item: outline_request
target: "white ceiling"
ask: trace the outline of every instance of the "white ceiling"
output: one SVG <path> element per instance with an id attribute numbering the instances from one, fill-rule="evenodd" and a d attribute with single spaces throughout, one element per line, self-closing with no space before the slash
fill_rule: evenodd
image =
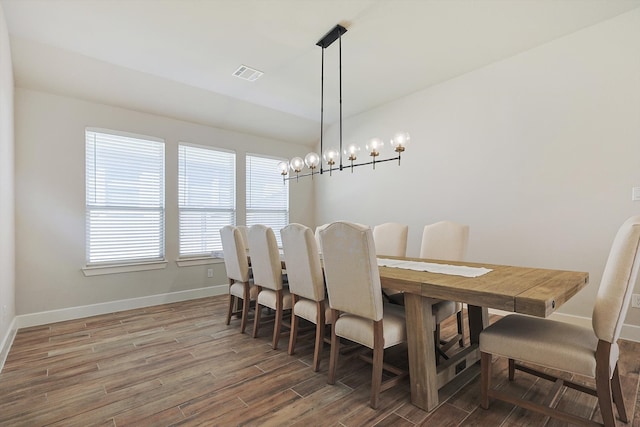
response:
<path id="1" fill-rule="evenodd" d="M 32 88 L 291 142 L 309 145 L 316 141 L 319 133 L 321 49 L 314 44 L 338 22 L 349 29 L 342 39 L 344 117 L 353 115 L 508 57 L 639 7 L 639 0 L 229 0 L 0 0 L 9 27 L 16 85 Z M 337 43 L 325 50 L 325 121 L 329 124 L 338 118 Z M 265 72 L 257 82 L 247 82 L 231 76 L 241 63 Z"/>

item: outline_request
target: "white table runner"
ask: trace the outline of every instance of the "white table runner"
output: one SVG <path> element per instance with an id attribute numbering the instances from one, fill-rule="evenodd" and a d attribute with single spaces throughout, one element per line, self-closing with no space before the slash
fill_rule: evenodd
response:
<path id="1" fill-rule="evenodd" d="M 491 269 L 480 267 L 457 266 L 457 265 L 442 264 L 414 261 L 402 260 L 378 258 L 378 266 L 382 266 L 395 268 L 408 269 L 418 271 L 425 271 L 434 273 L 463 276 L 464 277 L 478 277 L 483 275 L 492 271 Z"/>

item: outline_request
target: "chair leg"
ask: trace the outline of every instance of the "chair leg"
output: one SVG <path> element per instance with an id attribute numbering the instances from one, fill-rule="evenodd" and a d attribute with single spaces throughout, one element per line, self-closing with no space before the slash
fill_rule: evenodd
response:
<path id="1" fill-rule="evenodd" d="M 253 331 L 253 338 L 256 338 L 258 335 L 260 320 L 262 309 L 260 304 L 256 301 L 255 308 L 254 322 Z"/>
<path id="2" fill-rule="evenodd" d="M 613 400 L 616 406 L 619 418 L 624 422 L 627 423 L 628 419 L 624 403 L 621 386 L 618 368 L 617 364 L 612 379 L 612 388 Z"/>
<path id="3" fill-rule="evenodd" d="M 275 351 L 277 348 L 279 340 L 283 317 L 283 290 L 276 290 L 276 300 L 275 321 L 273 334 L 272 347 Z"/>
<path id="4" fill-rule="evenodd" d="M 605 427 L 615 427 L 616 424 L 613 409 L 611 382 L 609 375 L 609 360 L 611 344 L 605 341 L 599 340 L 596 352 L 596 390 L 601 414 Z"/>
<path id="5" fill-rule="evenodd" d="M 228 311 L 226 319 L 226 325 L 229 325 L 230 323 L 231 318 L 233 310 L 234 302 L 235 297 L 231 294 L 229 294 L 229 302 Z"/>
<path id="6" fill-rule="evenodd" d="M 332 310 L 332 317 L 331 340 L 331 346 L 329 367 L 328 380 L 328 384 L 335 384 L 336 368 L 338 359 L 340 342 L 339 343 L 339 338 L 336 334 L 335 327 L 338 318 L 338 314 L 336 310 Z"/>
<path id="7" fill-rule="evenodd" d="M 515 375 L 515 360 L 513 359 L 508 359 L 508 377 L 509 381 L 514 381 Z"/>
<path id="8" fill-rule="evenodd" d="M 293 356 L 295 347 L 297 335 L 298 323 L 298 317 L 295 313 L 295 304 L 296 300 L 295 295 L 292 294 L 292 300 L 291 321 L 290 334 L 289 341 L 288 354 Z"/>
<path id="9" fill-rule="evenodd" d="M 248 318 L 248 314 L 250 306 L 250 286 L 247 282 L 244 285 L 244 298 L 242 302 L 243 306 L 242 307 L 241 330 L 241 333 L 244 333 L 245 331 Z"/>
<path id="10" fill-rule="evenodd" d="M 463 314 L 461 309 L 457 314 L 457 322 L 458 334 L 460 335 L 459 344 L 460 347 L 464 347 L 464 329 Z"/>
<path id="11" fill-rule="evenodd" d="M 436 365 L 439 365 L 442 352 L 440 348 L 440 330 L 439 332 L 440 325 L 436 323 L 436 328 L 434 332 L 433 331 L 434 337 L 434 341 L 435 349 L 434 347 L 435 355 L 435 359 Z"/>
<path id="12" fill-rule="evenodd" d="M 323 348 L 324 342 L 325 316 L 324 302 L 320 301 L 316 303 L 316 308 L 317 312 L 316 321 L 316 330 L 314 352 L 313 363 L 312 367 L 314 372 L 317 372 L 319 370 L 320 360 Z"/>
<path id="13" fill-rule="evenodd" d="M 373 360 L 372 375 L 371 396 L 370 405 L 373 409 L 377 409 L 379 404 L 379 398 L 381 390 L 383 367 L 384 346 L 383 331 L 383 323 L 381 319 L 380 321 L 373 321 L 374 337 Z"/>
<path id="14" fill-rule="evenodd" d="M 481 406 L 484 410 L 489 408 L 489 402 L 488 391 L 490 387 L 490 383 L 492 367 L 491 361 L 492 357 L 490 353 L 481 352 Z"/>

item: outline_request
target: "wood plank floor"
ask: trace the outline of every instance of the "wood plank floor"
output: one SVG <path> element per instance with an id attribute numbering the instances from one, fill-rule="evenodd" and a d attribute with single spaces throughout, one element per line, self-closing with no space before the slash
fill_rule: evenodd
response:
<path id="1" fill-rule="evenodd" d="M 239 333 L 239 320 L 233 320 L 229 327 L 224 324 L 227 296 L 219 296 L 116 313 L 19 330 L 0 376 L 0 426 L 163 426 L 167 425 L 354 426 L 558 426 L 563 425 L 506 404 L 493 402 L 489 411 L 479 408 L 479 378 L 473 376 L 467 384 L 447 386 L 440 390 L 441 405 L 430 414 L 410 405 L 409 381 L 382 393 L 379 410 L 368 407 L 371 366 L 349 355 L 341 356 L 337 384 L 327 385 L 328 345 L 324 350 L 320 373 L 313 373 L 310 368 L 313 348 L 312 336 L 299 338 L 295 356 L 286 355 L 288 335 L 283 335 L 279 350 L 271 350 L 271 325 L 265 324 L 258 339 Z M 632 419 L 628 426 L 640 426 L 638 383 L 640 368 L 640 343 L 621 341 L 620 369 L 628 411 Z M 518 372 L 514 383 L 506 381 L 506 360 L 495 359 L 494 383 L 516 394 L 540 401 L 551 383 Z M 558 405 L 599 419 L 595 398 L 567 390 Z M 397 363 L 406 363 L 406 348 L 399 348 L 386 355 Z M 443 329 L 444 335 L 453 334 L 454 322 L 448 322 Z"/>

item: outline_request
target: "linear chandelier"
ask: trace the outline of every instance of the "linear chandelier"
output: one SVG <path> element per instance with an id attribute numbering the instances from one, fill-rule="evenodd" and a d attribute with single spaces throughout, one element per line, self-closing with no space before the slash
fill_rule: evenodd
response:
<path id="1" fill-rule="evenodd" d="M 397 160 L 400 166 L 401 156 L 410 140 L 409 134 L 405 132 L 399 132 L 395 134 L 389 143 L 395 153 L 394 157 L 382 159 L 378 159 L 381 151 L 384 146 L 384 141 L 377 137 L 369 140 L 365 146 L 365 150 L 372 159 L 371 161 L 355 163 L 361 150 L 357 144 L 350 144 L 343 151 L 342 124 L 342 61 L 341 36 L 347 32 L 346 28 L 338 24 L 319 40 L 315 45 L 322 47 L 321 85 L 320 151 L 323 157 L 314 152 L 308 153 L 305 158 L 295 157 L 288 162 L 284 161 L 278 164 L 278 169 L 283 177 L 283 181 L 309 176 L 326 173 L 328 170 L 330 177 L 333 171 L 342 171 L 348 168 L 352 173 L 354 167 L 370 165 L 375 169 L 376 163 L 388 162 Z M 324 104 L 324 50 L 338 39 L 339 49 L 339 149 L 330 148 L 325 151 L 323 146 Z M 343 161 L 343 154 L 349 162 L 346 166 Z M 301 173 L 306 166 L 310 171 Z M 287 177 L 290 171 L 296 175 Z M 325 162 L 329 169 L 323 167 Z"/>

